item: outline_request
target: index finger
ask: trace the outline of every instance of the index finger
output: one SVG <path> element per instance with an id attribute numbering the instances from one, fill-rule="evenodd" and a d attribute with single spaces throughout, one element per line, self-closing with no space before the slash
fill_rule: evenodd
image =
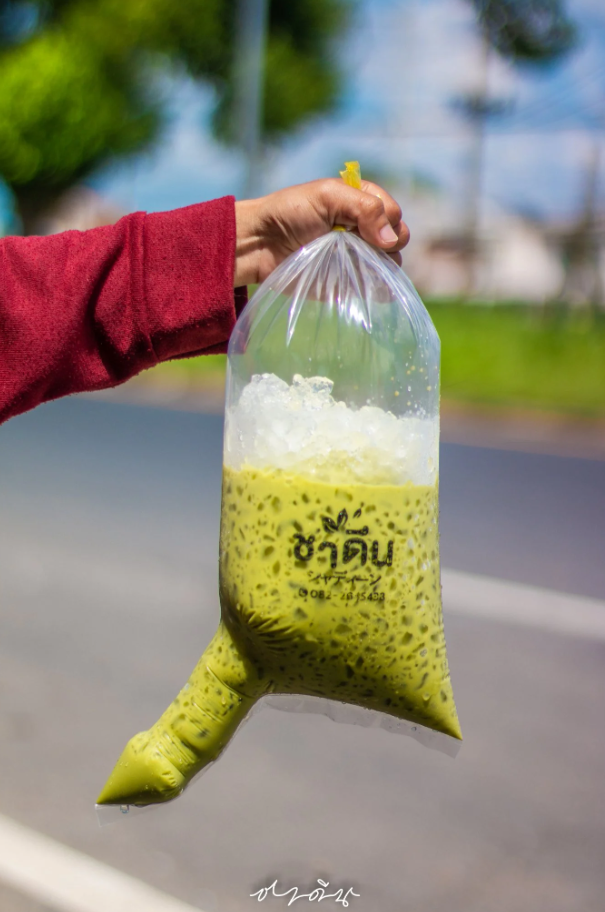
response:
<path id="1" fill-rule="evenodd" d="M 378 185 L 368 181 L 362 182 L 363 187 L 359 190 L 346 185 L 342 180 L 326 179 L 317 186 L 320 202 L 325 209 L 330 225 L 342 225 L 356 229 L 362 238 L 372 244 L 389 252 L 396 252 L 402 249 L 409 240 L 409 230 L 401 219 L 401 209 L 388 192 Z"/>
<path id="2" fill-rule="evenodd" d="M 402 211 L 400 206 L 394 198 L 383 188 L 379 185 L 370 181 L 362 180 L 361 185 L 362 191 L 381 200 L 383 204 L 385 214 L 397 237 L 397 241 L 392 244 L 389 248 L 389 252 L 397 252 L 403 249 L 409 241 L 410 235 L 409 229 L 402 219 Z"/>
<path id="3" fill-rule="evenodd" d="M 377 197 L 382 200 L 385 208 L 385 212 L 390 223 L 394 228 L 402 219 L 402 211 L 400 206 L 392 196 L 383 188 L 374 182 L 362 180 L 361 185 L 362 191 Z"/>

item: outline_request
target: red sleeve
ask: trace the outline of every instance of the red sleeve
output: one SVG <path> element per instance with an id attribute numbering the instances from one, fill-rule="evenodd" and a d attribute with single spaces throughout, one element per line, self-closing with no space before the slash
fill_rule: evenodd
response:
<path id="1" fill-rule="evenodd" d="M 117 224 L 84 232 L 70 231 L 47 237 L 10 237 L 0 240 L 0 422 L 48 400 L 72 393 L 115 386 L 158 362 L 181 356 L 224 351 L 239 310 L 245 302 L 245 289 L 233 289 L 236 221 L 233 196 L 172 211 L 152 214 L 136 213 L 122 218 Z"/>

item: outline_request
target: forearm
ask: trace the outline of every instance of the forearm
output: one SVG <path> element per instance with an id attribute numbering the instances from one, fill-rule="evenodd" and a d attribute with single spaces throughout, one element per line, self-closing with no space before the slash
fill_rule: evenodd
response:
<path id="1" fill-rule="evenodd" d="M 262 225 L 259 216 L 259 211 L 264 200 L 241 200 L 235 203 L 236 230 L 235 264 L 234 285 L 239 286 L 259 283 L 259 262 L 263 247 Z"/>
<path id="2" fill-rule="evenodd" d="M 76 392 L 113 386 L 160 361 L 184 355 L 224 350 L 236 318 L 233 287 L 236 237 L 233 199 L 229 197 L 167 213 L 135 213 L 108 227 L 41 238 L 4 238 L 0 243 L 0 417 L 1 421 L 51 399 Z"/>

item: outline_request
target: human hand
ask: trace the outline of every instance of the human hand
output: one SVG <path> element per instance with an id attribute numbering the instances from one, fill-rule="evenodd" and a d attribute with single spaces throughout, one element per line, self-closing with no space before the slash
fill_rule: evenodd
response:
<path id="1" fill-rule="evenodd" d="M 323 179 L 283 189 L 258 199 L 236 202 L 236 255 L 234 287 L 261 282 L 291 253 L 338 225 L 355 229 L 364 240 L 388 253 L 396 262 L 401 263 L 400 251 L 409 241 L 409 230 L 403 221 L 400 207 L 386 191 L 372 182 L 362 181 L 362 191 L 352 188 L 339 179 Z"/>

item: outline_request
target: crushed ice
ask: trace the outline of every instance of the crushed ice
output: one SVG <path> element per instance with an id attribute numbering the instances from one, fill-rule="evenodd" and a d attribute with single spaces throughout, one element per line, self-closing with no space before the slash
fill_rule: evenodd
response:
<path id="1" fill-rule="evenodd" d="M 225 429 L 225 463 L 233 468 L 280 469 L 314 477 L 319 480 L 344 483 L 357 482 L 392 484 L 434 484 L 437 476 L 439 427 L 437 419 L 408 416 L 400 417 L 375 406 L 364 406 L 358 409 L 349 408 L 344 402 L 335 400 L 332 395 L 333 382 L 325 377 L 304 378 L 296 374 L 291 385 L 272 374 L 255 375 L 244 388 L 238 401 L 227 409 Z"/>

